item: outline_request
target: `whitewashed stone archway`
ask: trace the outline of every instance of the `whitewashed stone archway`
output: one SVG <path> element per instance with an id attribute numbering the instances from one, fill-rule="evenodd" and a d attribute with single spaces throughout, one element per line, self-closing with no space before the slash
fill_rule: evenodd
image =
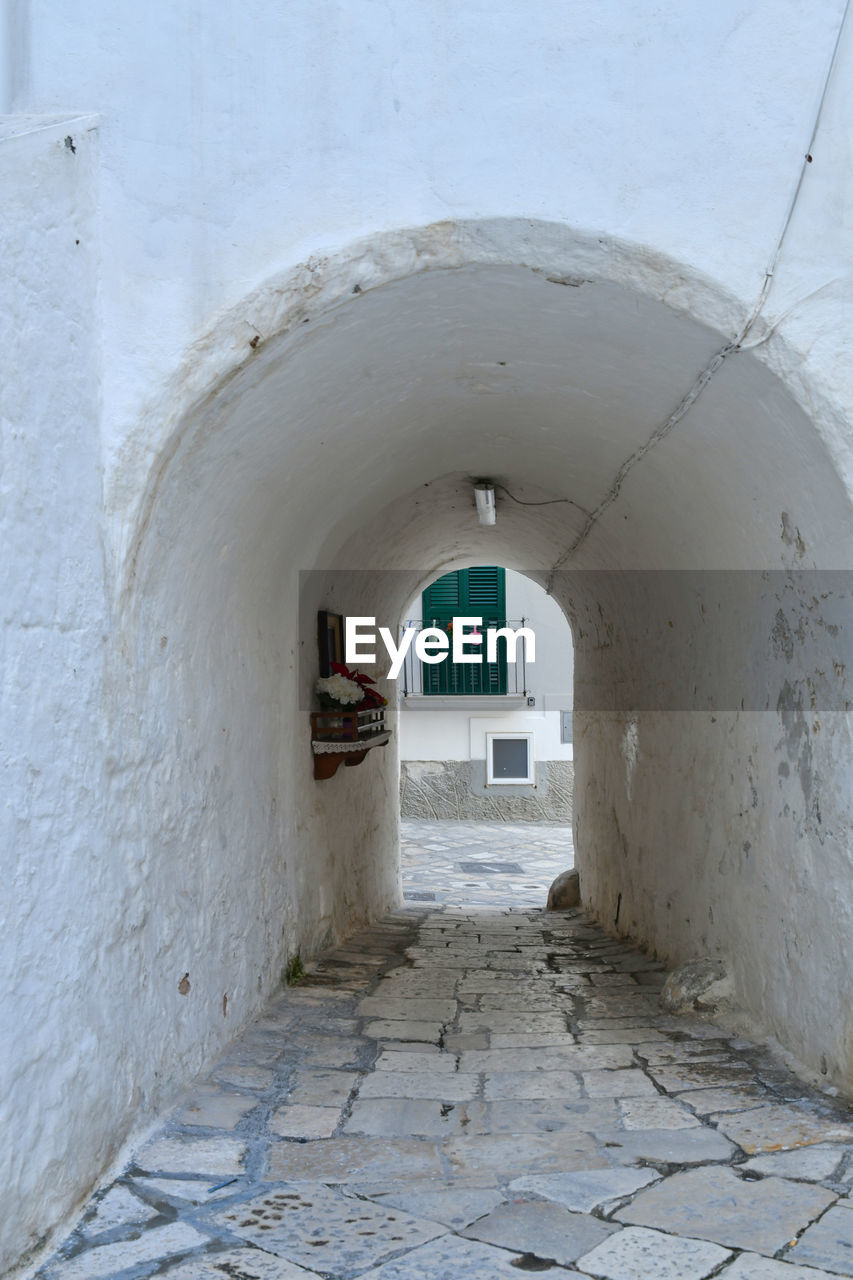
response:
<path id="1" fill-rule="evenodd" d="M 853 533 L 848 496 L 831 456 L 843 424 L 796 352 L 754 320 L 745 352 L 732 347 L 750 311 L 680 263 L 553 224 L 500 221 L 433 226 L 379 237 L 277 279 L 230 314 L 185 358 L 181 373 L 127 449 L 149 448 L 153 459 L 123 577 L 126 626 L 140 660 L 142 720 L 160 747 L 160 784 L 175 798 L 149 817 L 144 842 L 192 887 L 207 883 L 211 897 L 179 925 L 216 959 L 205 978 L 189 1066 L 218 1038 L 206 1015 L 226 979 L 239 1017 L 271 985 L 289 949 L 309 949 L 395 899 L 395 777 L 391 753 L 332 783 L 314 785 L 305 744 L 311 663 L 301 668 L 316 605 L 395 617 L 416 579 L 484 554 L 541 576 L 574 619 L 579 681 L 577 832 L 586 903 L 607 923 L 632 934 L 674 963 L 708 952 L 726 955 L 745 1007 L 811 1065 L 844 1082 L 853 1063 L 841 988 L 826 977 L 844 965 L 843 930 L 822 927 L 849 872 L 845 843 L 848 785 L 843 574 L 830 580 L 840 599 L 813 604 L 827 584 L 807 575 L 845 567 Z M 502 509 L 495 530 L 481 530 L 473 520 L 469 479 L 489 473 L 535 498 L 566 497 L 575 505 Z M 298 573 L 314 572 L 303 594 L 303 627 L 297 627 Z M 726 619 L 709 624 L 699 611 L 714 606 Z M 253 950 L 239 947 L 251 918 Z"/>
<path id="2" fill-rule="evenodd" d="M 587 906 L 611 927 L 630 933 L 673 964 L 707 952 L 725 955 L 751 1017 L 839 1087 L 849 1089 L 853 1052 L 847 1009 L 850 757 L 846 683 L 849 641 L 840 575 L 837 602 L 815 601 L 797 572 L 845 569 L 853 532 L 845 475 L 846 421 L 825 389 L 831 374 L 756 320 L 748 353 L 731 350 L 755 299 L 734 297 L 686 265 L 606 235 L 581 234 L 555 222 L 500 220 L 447 223 L 381 235 L 284 273 L 233 308 L 185 351 L 175 373 L 104 460 L 104 543 L 111 587 L 91 704 L 98 728 L 85 743 L 91 845 L 83 906 L 66 899 L 51 937 L 68 987 L 61 1038 L 34 1037 L 32 1061 L 8 1099 L 74 1100 L 69 1127 L 44 1132 L 20 1186 L 11 1251 L 37 1236 L 49 1201 L 70 1209 L 146 1123 L 279 986 L 283 965 L 397 901 L 397 775 L 392 751 L 320 784 L 313 781 L 307 731 L 315 607 L 396 617 L 425 575 L 488 556 L 546 583 L 574 621 L 577 682 L 576 838 Z M 693 573 L 713 570 L 782 576 L 734 601 L 725 625 L 699 626 Z M 494 531 L 475 523 L 469 477 L 486 473 L 531 499 L 569 498 L 574 505 L 501 509 Z M 82 1057 L 93 1036 L 85 977 L 90 953 L 111 979 L 97 989 L 97 1057 Z M 745 706 L 719 701 L 719 686 L 741 688 L 747 670 Z M 12 1156 L 18 1169 L 31 1146 L 25 1124 Z"/>

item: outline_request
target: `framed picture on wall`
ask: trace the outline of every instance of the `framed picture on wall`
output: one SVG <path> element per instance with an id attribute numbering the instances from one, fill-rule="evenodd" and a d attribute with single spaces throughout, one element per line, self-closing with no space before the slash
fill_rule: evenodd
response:
<path id="1" fill-rule="evenodd" d="M 342 616 L 322 609 L 318 614 L 318 640 L 320 677 L 325 678 L 332 674 L 331 663 L 343 663 L 343 621 Z"/>

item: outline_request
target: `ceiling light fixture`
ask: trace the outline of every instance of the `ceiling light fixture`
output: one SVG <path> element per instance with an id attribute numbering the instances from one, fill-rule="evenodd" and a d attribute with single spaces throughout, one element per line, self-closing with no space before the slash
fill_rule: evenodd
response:
<path id="1" fill-rule="evenodd" d="M 474 483 L 474 491 L 478 520 L 481 525 L 494 525 L 496 521 L 495 492 L 493 482 L 486 480 L 482 480 Z"/>

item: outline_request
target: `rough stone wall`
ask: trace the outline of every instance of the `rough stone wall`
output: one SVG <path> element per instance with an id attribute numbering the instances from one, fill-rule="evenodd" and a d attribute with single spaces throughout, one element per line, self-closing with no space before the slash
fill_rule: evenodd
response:
<path id="1" fill-rule="evenodd" d="M 485 761 L 401 761 L 401 817 L 406 818 L 437 820 L 472 820 L 570 824 L 572 819 L 573 763 L 568 761 L 536 762 L 536 786 L 485 787 Z"/>

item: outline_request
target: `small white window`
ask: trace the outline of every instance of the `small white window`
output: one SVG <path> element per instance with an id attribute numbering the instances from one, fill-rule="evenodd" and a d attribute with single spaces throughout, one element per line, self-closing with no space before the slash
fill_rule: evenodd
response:
<path id="1" fill-rule="evenodd" d="M 534 778 L 533 733 L 486 733 L 487 761 L 487 784 L 492 785 L 513 785 L 533 784 Z"/>

